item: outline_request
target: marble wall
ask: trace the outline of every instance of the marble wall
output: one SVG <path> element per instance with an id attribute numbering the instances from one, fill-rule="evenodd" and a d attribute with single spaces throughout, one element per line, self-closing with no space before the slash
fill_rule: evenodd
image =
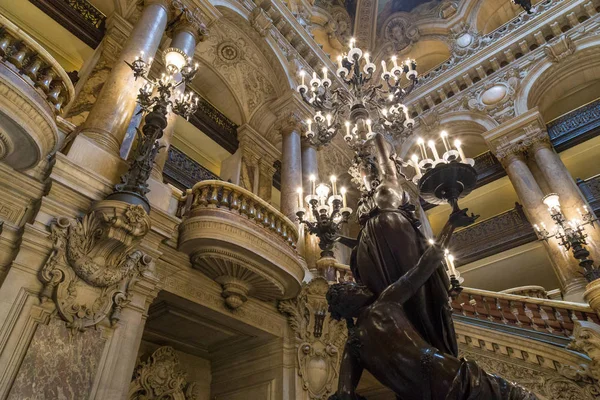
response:
<path id="1" fill-rule="evenodd" d="M 64 322 L 56 318 L 52 318 L 48 325 L 39 325 L 36 330 L 8 397 L 8 400 L 57 400 L 84 399 L 88 398 L 104 348 L 105 341 L 100 330 L 89 329 L 84 332 L 72 332 L 66 327 Z"/>

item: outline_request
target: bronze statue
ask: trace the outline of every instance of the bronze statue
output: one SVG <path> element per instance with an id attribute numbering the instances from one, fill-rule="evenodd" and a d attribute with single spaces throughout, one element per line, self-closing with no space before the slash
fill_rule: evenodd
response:
<path id="1" fill-rule="evenodd" d="M 360 174 L 367 193 L 360 202 L 357 211 L 361 225 L 361 230 L 357 240 L 346 238 L 340 238 L 341 243 L 353 247 L 350 265 L 355 280 L 377 295 L 401 277 L 415 265 L 429 245 L 419 228 L 419 222 L 414 215 L 414 207 L 409 202 L 408 195 L 401 189 L 401 181 L 405 178 L 397 172 L 395 163 L 391 159 L 391 147 L 381 134 L 377 134 L 367 142 L 362 148 Z M 407 316 L 420 335 L 430 344 L 447 354 L 458 355 L 458 349 L 448 301 L 449 280 L 443 266 L 439 263 L 439 267 L 406 303 L 405 309 Z"/>
<path id="2" fill-rule="evenodd" d="M 405 307 L 407 303 L 423 286 L 438 269 L 443 257 L 440 245 L 435 244 L 426 249 L 416 265 L 378 295 L 371 292 L 368 288 L 352 283 L 335 284 L 328 290 L 327 298 L 332 319 L 346 319 L 348 326 L 348 339 L 343 355 L 337 392 L 329 400 L 359 400 L 363 398 L 355 392 L 363 370 L 368 370 L 372 375 L 396 394 L 399 400 L 537 400 L 536 396 L 525 389 L 498 376 L 488 374 L 474 363 L 444 352 L 428 343 L 414 326 Z M 453 227 L 460 226 L 468 218 L 463 210 L 457 215 L 453 215 L 442 233 L 440 243 L 443 247 L 448 241 Z"/>
<path id="3" fill-rule="evenodd" d="M 429 244 L 419 229 L 419 221 L 414 215 L 414 210 L 401 186 L 402 179 L 391 156 L 392 149 L 381 134 L 375 134 L 360 150 L 360 177 L 366 193 L 359 204 L 358 213 L 361 230 L 357 240 L 341 237 L 338 241 L 353 248 L 350 266 L 357 282 L 332 285 L 327 296 L 331 318 L 346 319 L 350 333 L 342 357 L 338 390 L 330 399 L 345 400 L 358 400 L 362 398 L 355 391 L 364 368 L 383 384 L 393 390 L 399 399 L 455 400 L 535 400 L 535 396 L 524 389 L 497 376 L 487 374 L 474 363 L 458 358 L 458 348 L 449 305 L 449 280 L 441 262 L 443 255 L 441 249 L 446 247 L 455 228 L 468 225 L 476 218 L 467 214 L 465 209 L 453 212 L 434 245 Z"/>

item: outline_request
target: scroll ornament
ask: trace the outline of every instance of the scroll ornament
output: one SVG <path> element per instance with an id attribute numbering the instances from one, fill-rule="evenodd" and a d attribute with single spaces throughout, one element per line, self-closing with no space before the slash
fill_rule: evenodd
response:
<path id="1" fill-rule="evenodd" d="M 324 400 L 335 391 L 339 372 L 340 354 L 347 337 L 345 323 L 331 319 L 327 311 L 327 302 L 325 298 L 329 285 L 324 278 L 319 277 L 304 285 L 302 290 L 296 299 L 282 301 L 279 305 L 279 310 L 288 316 L 289 324 L 296 336 L 298 371 L 302 381 L 303 387 L 308 393 L 311 400 Z"/>
<path id="2" fill-rule="evenodd" d="M 133 205 L 119 201 L 105 200 L 95 204 L 85 216 L 74 219 L 59 216 L 50 226 L 53 251 L 40 273 L 40 280 L 45 284 L 40 296 L 43 301 L 53 300 L 60 316 L 66 321 L 69 328 L 80 330 L 96 325 L 109 316 L 112 325 L 119 320 L 121 311 L 130 299 L 130 289 L 138 277 L 150 271 L 153 259 L 139 250 L 134 250 L 135 245 L 146 235 L 150 228 L 150 220 L 148 215 L 140 205 Z"/>

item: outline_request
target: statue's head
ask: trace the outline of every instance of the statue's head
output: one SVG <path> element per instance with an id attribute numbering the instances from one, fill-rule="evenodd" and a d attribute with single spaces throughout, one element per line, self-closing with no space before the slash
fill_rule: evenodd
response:
<path id="1" fill-rule="evenodd" d="M 372 303 L 375 299 L 374 294 L 365 286 L 356 284 L 355 282 L 346 282 L 332 285 L 331 285 L 326 295 L 329 306 L 329 311 L 332 317 L 337 320 L 355 317 L 361 309 Z"/>

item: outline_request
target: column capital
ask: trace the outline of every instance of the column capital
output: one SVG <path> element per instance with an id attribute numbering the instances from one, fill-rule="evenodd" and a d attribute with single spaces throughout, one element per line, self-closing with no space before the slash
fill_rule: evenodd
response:
<path id="1" fill-rule="evenodd" d="M 525 161 L 525 153 L 528 145 L 521 141 L 514 143 L 506 143 L 497 147 L 493 152 L 496 157 L 502 164 L 504 168 L 505 168 L 515 160 L 520 160 Z"/>
<path id="2" fill-rule="evenodd" d="M 208 36 L 208 29 L 203 17 L 203 13 L 199 7 L 192 6 L 181 0 L 170 0 L 173 13 L 174 13 L 174 19 L 168 28 L 168 34 L 172 36 L 179 32 L 184 31 L 194 35 L 196 42 L 200 42 L 205 41 Z"/>
<path id="3" fill-rule="evenodd" d="M 306 129 L 306 124 L 302 114 L 300 112 L 293 110 L 286 110 L 278 116 L 278 120 L 275 128 L 283 135 L 285 135 L 295 131 L 299 133 L 303 133 Z"/>

